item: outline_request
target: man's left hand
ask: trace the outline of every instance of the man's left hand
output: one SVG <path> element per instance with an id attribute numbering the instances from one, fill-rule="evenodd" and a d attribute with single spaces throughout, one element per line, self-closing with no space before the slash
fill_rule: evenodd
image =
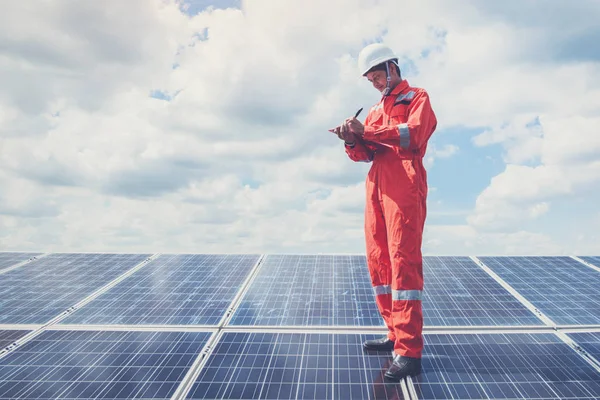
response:
<path id="1" fill-rule="evenodd" d="M 349 131 L 357 135 L 362 136 L 363 136 L 364 132 L 364 127 L 363 125 L 358 119 L 354 118 L 349 118 L 345 120 L 344 124 Z"/>

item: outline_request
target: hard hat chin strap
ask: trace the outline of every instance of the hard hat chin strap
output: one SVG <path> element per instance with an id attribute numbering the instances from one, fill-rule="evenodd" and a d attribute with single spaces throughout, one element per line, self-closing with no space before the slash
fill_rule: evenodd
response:
<path id="1" fill-rule="evenodd" d="M 382 91 L 383 96 L 387 96 L 390 93 L 391 89 L 390 87 L 391 77 L 389 69 L 389 63 L 387 62 L 385 63 L 386 67 L 386 81 L 387 79 L 386 88 Z"/>

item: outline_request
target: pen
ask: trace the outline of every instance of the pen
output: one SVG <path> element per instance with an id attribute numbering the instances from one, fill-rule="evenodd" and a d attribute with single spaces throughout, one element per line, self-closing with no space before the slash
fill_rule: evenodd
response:
<path id="1" fill-rule="evenodd" d="M 357 118 L 361 112 L 362 112 L 363 108 L 360 108 L 356 113 L 354 117 L 355 118 Z M 333 129 L 329 129 L 329 132 L 333 132 L 332 133 L 336 131 Z"/>

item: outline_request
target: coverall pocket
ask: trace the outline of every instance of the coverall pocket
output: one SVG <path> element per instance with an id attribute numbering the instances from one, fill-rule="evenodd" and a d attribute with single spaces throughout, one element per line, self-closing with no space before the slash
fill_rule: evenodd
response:
<path id="1" fill-rule="evenodd" d="M 408 118 L 408 105 L 398 104 L 393 107 L 391 112 L 390 115 L 391 122 L 395 124 L 398 124 L 407 122 Z"/>

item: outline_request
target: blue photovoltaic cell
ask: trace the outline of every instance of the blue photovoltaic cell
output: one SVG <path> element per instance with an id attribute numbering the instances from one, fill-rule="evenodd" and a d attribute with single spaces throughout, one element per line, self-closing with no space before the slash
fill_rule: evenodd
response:
<path id="1" fill-rule="evenodd" d="M 95 291 L 110 282 L 148 257 L 147 254 L 53 254 L 31 262 L 25 267 L 16 269 L 1 275 L 0 282 L 0 324 L 35 324 L 46 323 Z"/>
<path id="2" fill-rule="evenodd" d="M 30 258 L 41 254 L 43 253 L 9 252 L 0 252 L 0 270 L 10 267 L 21 262 L 26 261 Z"/>
<path id="3" fill-rule="evenodd" d="M 62 321 L 61 324 L 171 324 L 184 325 L 188 324 L 209 325 L 216 325 L 221 319 L 260 256 L 248 255 L 162 255 L 151 263 L 121 282 Z"/>
<path id="4" fill-rule="evenodd" d="M 454 334 L 440 335 L 426 334 L 423 358 L 423 373 L 413 379 L 418 399 L 447 399 L 452 398 L 475 399 L 597 399 L 600 395 L 600 374 L 570 347 L 553 334 L 493 334 Z"/>
<path id="5" fill-rule="evenodd" d="M 581 256 L 579 258 L 588 263 L 600 268 L 600 256 Z"/>
<path id="6" fill-rule="evenodd" d="M 13 352 L 0 359 L 0 399 L 149 399 L 169 399 L 208 340 L 210 334 L 205 332 L 164 332 L 74 331 L 45 331 Z"/>
<path id="7" fill-rule="evenodd" d="M 391 353 L 365 353 L 362 349 L 362 342 L 367 338 L 375 338 L 371 335 L 314 333 L 237 333 L 227 332 L 221 337 L 188 394 L 187 399 L 365 399 L 403 399 L 400 384 L 384 381 L 384 373 L 391 364 Z"/>
<path id="8" fill-rule="evenodd" d="M 558 325 L 600 324 L 600 278 L 599 272 L 569 257 L 549 257 L 535 256 L 533 257 L 479 257 L 479 259 L 543 313 Z"/>
<path id="9" fill-rule="evenodd" d="M 383 321 L 378 312 L 369 278 L 364 256 L 336 255 L 269 255 L 264 259 L 257 275 L 242 300 L 229 325 L 262 325 L 277 326 L 288 325 L 305 326 L 328 325 L 361 326 L 384 326 Z"/>
<path id="10" fill-rule="evenodd" d="M 0 330 L 0 350 L 13 343 L 30 332 L 26 330 Z"/>
<path id="11" fill-rule="evenodd" d="M 543 322 L 472 260 L 467 257 L 437 257 L 429 256 L 424 258 L 423 272 L 424 278 L 423 310 L 425 326 L 492 326 L 505 325 L 509 326 L 530 325 L 543 325 Z"/>
<path id="12" fill-rule="evenodd" d="M 576 333 L 568 333 L 567 335 L 598 361 L 600 362 L 600 332 L 580 332 Z"/>

